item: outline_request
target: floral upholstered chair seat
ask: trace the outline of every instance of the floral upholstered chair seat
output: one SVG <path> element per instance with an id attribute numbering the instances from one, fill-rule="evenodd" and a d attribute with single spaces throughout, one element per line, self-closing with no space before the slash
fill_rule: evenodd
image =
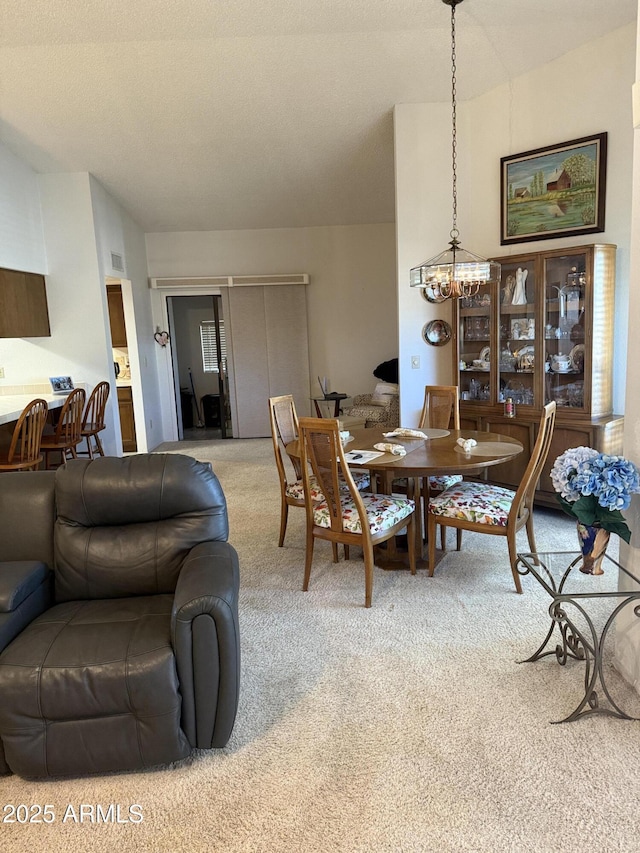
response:
<path id="1" fill-rule="evenodd" d="M 436 492 L 441 492 L 461 482 L 463 478 L 462 475 L 456 475 L 449 475 L 429 476 L 428 481 L 429 489 L 431 493 Z"/>
<path id="2" fill-rule="evenodd" d="M 302 480 L 298 480 L 287 484 L 286 489 L 287 496 L 295 500 L 304 501 L 304 489 Z M 351 471 L 352 477 L 359 491 L 370 487 L 370 477 L 368 471 Z M 315 478 L 316 477 L 310 476 L 311 498 L 314 503 L 324 500 L 324 496 Z M 348 489 L 347 484 L 342 482 L 341 487 L 346 492 Z"/>
<path id="3" fill-rule="evenodd" d="M 368 516 L 370 531 L 374 534 L 387 529 L 403 519 L 411 515 L 414 509 L 414 501 L 408 499 L 365 493 L 361 495 Z M 344 530 L 354 533 L 362 533 L 362 527 L 359 515 L 355 504 L 349 495 L 345 494 L 341 498 L 342 517 Z M 325 501 L 320 501 L 314 508 L 314 524 L 320 527 L 330 528 L 331 524 L 329 509 Z"/>
<path id="4" fill-rule="evenodd" d="M 429 492 L 441 492 L 462 481 L 462 475 L 440 475 L 438 476 L 431 476 L 428 478 Z M 393 481 L 393 489 L 405 493 L 408 487 L 408 482 L 406 478 L 400 478 Z"/>
<path id="5" fill-rule="evenodd" d="M 470 522 L 506 527 L 508 518 L 515 496 L 515 492 L 506 488 L 480 483 L 463 481 L 430 498 L 429 503 L 429 512 L 436 516 L 463 519 Z"/>

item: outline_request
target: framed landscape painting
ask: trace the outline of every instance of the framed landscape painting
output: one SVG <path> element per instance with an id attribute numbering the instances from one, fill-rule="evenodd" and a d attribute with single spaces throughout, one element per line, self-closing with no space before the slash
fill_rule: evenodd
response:
<path id="1" fill-rule="evenodd" d="M 501 158 L 501 245 L 604 231 L 607 132 Z"/>

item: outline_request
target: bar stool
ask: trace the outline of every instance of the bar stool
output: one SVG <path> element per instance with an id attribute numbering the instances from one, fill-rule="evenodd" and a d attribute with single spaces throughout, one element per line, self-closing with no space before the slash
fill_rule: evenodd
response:
<path id="1" fill-rule="evenodd" d="M 22 411 L 14 429 L 8 452 L 0 454 L 0 471 L 25 471 L 37 469 L 43 458 L 40 449 L 41 439 L 48 412 L 47 402 L 43 399 L 38 398 L 31 401 Z"/>
<path id="2" fill-rule="evenodd" d="M 81 438 L 86 441 L 87 450 L 77 450 L 77 455 L 87 455 L 92 459 L 96 453 L 101 456 L 105 455 L 98 433 L 106 428 L 105 419 L 105 412 L 107 400 L 110 392 L 109 382 L 101 381 L 94 388 L 88 400 L 85 408 L 81 426 Z"/>
<path id="3" fill-rule="evenodd" d="M 43 434 L 40 445 L 45 457 L 45 468 L 58 467 L 50 464 L 50 453 L 61 453 L 61 464 L 68 458 L 77 458 L 76 446 L 82 441 L 81 431 L 83 411 L 86 397 L 86 392 L 81 388 L 77 388 L 70 393 L 63 404 L 54 432 L 50 434 Z"/>

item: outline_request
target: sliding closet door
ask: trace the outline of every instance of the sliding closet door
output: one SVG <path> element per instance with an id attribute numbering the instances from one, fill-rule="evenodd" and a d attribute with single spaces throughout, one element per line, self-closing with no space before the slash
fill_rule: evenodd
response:
<path id="1" fill-rule="evenodd" d="M 229 378 L 234 390 L 233 396 L 236 419 L 233 425 L 233 437 L 244 438 L 263 436 L 270 433 L 267 402 L 262 410 L 261 402 L 269 385 L 269 375 L 267 359 L 267 336 L 264 318 L 264 287 L 239 287 L 224 289 L 228 295 L 232 361 Z"/>
<path id="2" fill-rule="evenodd" d="M 270 396 L 293 393 L 299 414 L 306 415 L 309 411 L 309 373 L 305 285 L 269 285 L 265 286 L 228 288 L 223 295 L 226 316 L 230 320 L 227 332 L 227 348 L 230 353 L 230 383 L 233 387 L 232 402 L 235 416 L 234 435 L 239 438 L 262 437 L 270 435 L 268 400 Z"/>
<path id="3" fill-rule="evenodd" d="M 299 416 L 307 416 L 310 412 L 310 401 L 306 293 L 306 286 L 265 286 L 265 322 L 267 330 L 268 363 L 269 369 L 269 396 L 293 394 Z"/>

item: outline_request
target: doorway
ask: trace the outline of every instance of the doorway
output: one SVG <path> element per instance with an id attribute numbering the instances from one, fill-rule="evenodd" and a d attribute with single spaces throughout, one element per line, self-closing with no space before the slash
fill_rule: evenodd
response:
<path id="1" fill-rule="evenodd" d="M 232 432 L 229 401 L 225 326 L 220 295 L 203 295 L 199 296 L 167 296 L 167 308 L 172 346 L 174 385 L 176 393 L 176 410 L 179 440 L 199 441 L 232 438 Z"/>
<path id="2" fill-rule="evenodd" d="M 132 341 L 130 329 L 135 329 L 135 324 L 127 320 L 127 313 L 131 317 L 132 306 L 131 287 L 130 281 L 106 277 L 107 304 L 111 337 L 112 356 L 114 367 L 117 402 L 123 453 L 135 453 L 140 449 L 136 426 L 134 394 L 140 371 L 132 369 L 137 363 L 137 358 L 131 359 L 131 353 L 137 352 L 136 340 Z"/>

